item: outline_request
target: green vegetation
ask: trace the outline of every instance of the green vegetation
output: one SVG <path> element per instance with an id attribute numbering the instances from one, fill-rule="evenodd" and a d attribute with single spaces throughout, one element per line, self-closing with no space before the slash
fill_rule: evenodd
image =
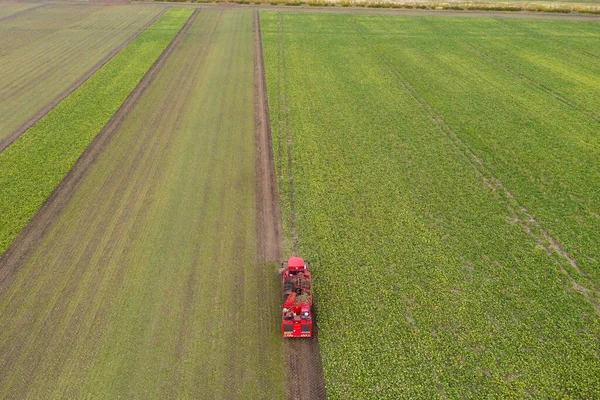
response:
<path id="1" fill-rule="evenodd" d="M 60 97 L 64 97 L 90 70 L 96 68 L 156 17 L 163 7 L 155 6 L 149 8 L 133 6 L 113 7 L 85 5 L 64 5 L 49 5 L 1 22 L 0 27 L 0 113 L 0 151 L 14 139 L 8 140 L 16 132 L 22 132 L 22 126 L 44 111 L 49 111 L 46 107 Z M 5 6 L 0 3 L 0 10 Z"/>
<path id="2" fill-rule="evenodd" d="M 550 21 L 437 18 L 262 13 L 262 26 L 275 156 L 288 248 L 313 261 L 315 297 L 325 376 L 329 398 L 545 398 L 595 398 L 600 396 L 600 326 L 599 309 L 600 267 L 598 258 L 600 145 L 598 115 L 600 73 L 597 62 L 600 34 L 597 24 Z"/>
<path id="3" fill-rule="evenodd" d="M 0 154 L 0 243 L 0 255 L 4 252 L 61 181 L 93 139 L 110 119 L 191 15 L 192 10 L 182 9 L 171 9 L 80 87 L 28 131 L 17 141 Z"/>
<path id="4" fill-rule="evenodd" d="M 256 218 L 254 118 L 254 53 L 251 10 L 201 10 L 175 48 L 78 187 L 53 228 L 23 266 L 0 285 L 0 363 L 7 368 L 0 376 L 0 392 L 11 398 L 150 398 L 283 399 L 284 374 L 280 330 L 280 285 L 275 266 L 256 265 Z M 171 37 L 192 11 L 172 9 L 144 39 L 152 47 L 160 31 Z M 130 52 L 125 60 L 140 60 Z"/>

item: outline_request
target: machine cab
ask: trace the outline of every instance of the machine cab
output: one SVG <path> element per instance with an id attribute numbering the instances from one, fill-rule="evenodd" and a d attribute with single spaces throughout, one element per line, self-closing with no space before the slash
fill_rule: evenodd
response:
<path id="1" fill-rule="evenodd" d="M 302 258 L 298 257 L 293 257 L 289 259 L 288 258 L 287 266 L 287 270 L 291 273 L 297 273 L 299 272 L 307 269 L 307 264 Z"/>

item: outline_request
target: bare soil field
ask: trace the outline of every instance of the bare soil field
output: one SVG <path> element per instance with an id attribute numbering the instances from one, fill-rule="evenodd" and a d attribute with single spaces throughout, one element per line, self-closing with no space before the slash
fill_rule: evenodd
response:
<path id="1" fill-rule="evenodd" d="M 159 6 L 141 7 L 109 7 L 82 5 L 48 5 L 5 20 L 0 23 L 0 70 L 4 71 L 0 79 L 0 151 L 4 149 L 115 55 L 156 19 L 165 8 Z"/>
<path id="2" fill-rule="evenodd" d="M 55 214 L 40 240 L 26 240 L 37 231 L 35 224 L 12 246 L 27 246 L 15 265 L 2 258 L 0 270 L 12 270 L 0 284 L 0 367 L 9 372 L 0 376 L 0 391 L 12 397 L 81 397 L 93 392 L 101 397 L 280 398 L 284 396 L 284 366 L 279 324 L 280 283 L 266 251 L 259 252 L 259 224 L 256 216 L 258 193 L 256 167 L 253 20 L 250 10 L 200 10 L 181 36 L 161 68 L 153 70 L 154 78 L 135 93 L 92 146 L 86 163 L 80 162 L 41 213 L 49 212 L 56 201 Z M 33 223 L 45 219 L 38 214 Z"/>

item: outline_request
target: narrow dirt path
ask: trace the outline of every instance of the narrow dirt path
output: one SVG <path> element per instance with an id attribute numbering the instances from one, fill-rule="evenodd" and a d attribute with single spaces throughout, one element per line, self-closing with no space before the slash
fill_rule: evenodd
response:
<path id="1" fill-rule="evenodd" d="M 107 124 L 92 142 L 60 184 L 48 198 L 44 204 L 5 253 L 0 259 L 0 283 L 17 270 L 25 263 L 31 254 L 42 242 L 72 197 L 79 185 L 98 157 L 106 147 L 118 129 L 125 117 L 135 105 L 157 74 L 173 50 L 179 42 L 183 33 L 188 29 L 196 17 L 198 11 L 197 9 L 148 71 L 138 85 Z"/>
<path id="2" fill-rule="evenodd" d="M 259 261 L 265 263 L 281 260 L 283 256 L 282 252 L 283 240 L 281 218 L 278 202 L 271 138 L 271 134 L 264 63 L 262 52 L 262 41 L 258 11 L 255 11 L 254 18 L 255 53 L 255 110 L 256 132 L 257 212 L 257 230 Z M 310 339 L 286 340 L 284 344 L 287 380 L 286 385 L 287 398 L 296 400 L 305 399 L 326 399 L 326 393 L 321 360 L 318 344 L 317 330 L 315 325 L 315 335 Z"/>
<path id="3" fill-rule="evenodd" d="M 62 101 L 78 88 L 135 39 L 165 13 L 169 9 L 165 7 L 164 9 L 121 44 L 115 48 L 62 92 L 49 103 L 47 104 L 34 115 L 26 121 L 8 136 L 0 140 L 0 153 L 8 147 L 30 128 L 43 118 L 47 114 Z M 35 10 L 40 7 L 34 7 Z M 29 11 L 30 9 L 23 11 Z"/>

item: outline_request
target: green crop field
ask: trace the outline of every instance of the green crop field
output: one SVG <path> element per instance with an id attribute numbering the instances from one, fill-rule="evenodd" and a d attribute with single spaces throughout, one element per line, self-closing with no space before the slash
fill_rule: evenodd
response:
<path id="1" fill-rule="evenodd" d="M 144 7 L 114 7 L 79 5 L 49 5 L 0 22 L 0 106 L 0 148 L 6 147 L 4 141 L 28 121 L 33 118 L 58 96 L 64 92 L 88 71 L 141 29 L 155 17 L 163 8 L 158 6 Z M 6 7 L 0 4 L 0 9 Z"/>
<path id="2" fill-rule="evenodd" d="M 257 264 L 254 117 L 254 52 L 251 10 L 200 10 L 137 103 L 125 114 L 115 134 L 81 182 L 40 245 L 33 249 L 26 263 L 0 283 L 0 364 L 5 372 L 0 375 L 0 392 L 10 398 L 88 398 L 283 398 L 284 386 L 283 354 L 278 324 L 280 289 L 273 267 Z"/>
<path id="3" fill-rule="evenodd" d="M 390 15 L 384 10 L 294 8 L 299 12 L 255 11 L 262 6 L 196 5 L 184 8 L 153 4 L 91 4 L 69 1 L 65 3 L 0 3 L 0 372 L 0 398 L 116 398 L 315 399 L 353 399 L 448 398 L 600 398 L 600 17 L 561 13 L 594 9 L 564 5 L 552 15 L 465 13 L 465 18 L 431 10 Z M 311 260 L 318 337 L 297 341 L 281 339 L 281 284 L 274 258 L 294 255 Z M 392 7 L 367 0 L 365 8 Z M 267 84 L 264 92 L 261 53 L 264 57 Z"/>
<path id="4" fill-rule="evenodd" d="M 288 249 L 313 260 L 320 346 L 329 398 L 600 398 L 600 269 L 598 233 L 600 229 L 600 63 L 600 24 L 593 22 L 540 21 L 509 19 L 425 18 L 281 13 L 261 13 L 275 159 Z"/>

